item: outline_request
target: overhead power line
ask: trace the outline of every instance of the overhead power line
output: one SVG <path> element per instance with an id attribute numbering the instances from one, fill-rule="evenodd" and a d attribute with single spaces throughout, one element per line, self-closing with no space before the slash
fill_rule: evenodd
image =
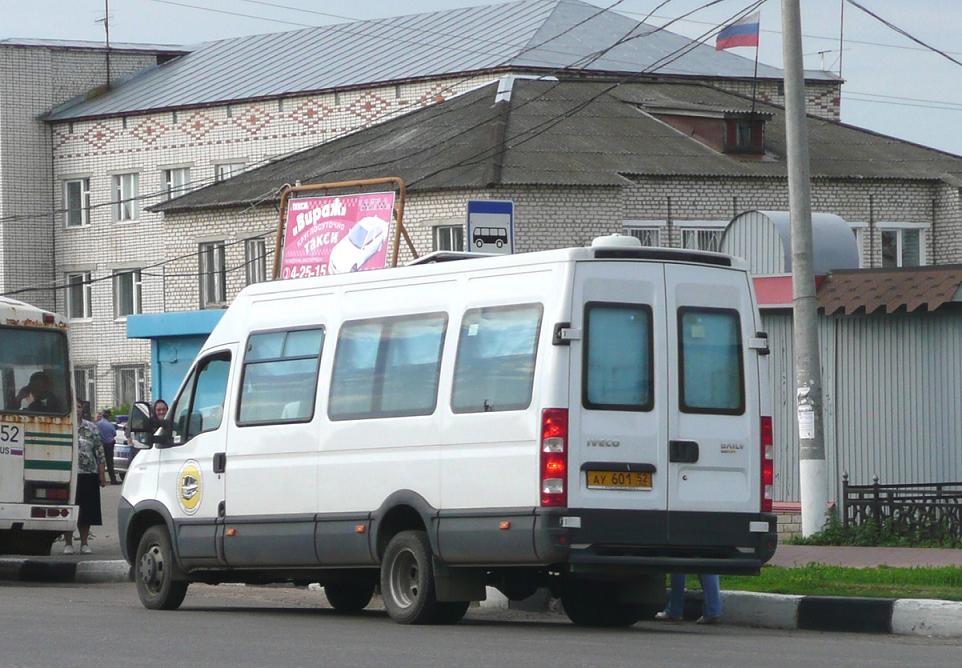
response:
<path id="1" fill-rule="evenodd" d="M 850 4 L 878 21 L 890 29 L 900 34 L 923 47 L 962 67 L 962 61 L 955 58 L 950 55 L 945 51 L 930 45 L 903 29 L 878 15 L 855 0 L 845 0 Z"/>

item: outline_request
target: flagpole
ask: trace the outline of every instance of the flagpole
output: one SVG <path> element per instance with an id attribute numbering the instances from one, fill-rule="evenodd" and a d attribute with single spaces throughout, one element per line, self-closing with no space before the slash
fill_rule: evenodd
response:
<path id="1" fill-rule="evenodd" d="M 759 54 L 759 45 L 756 41 L 756 52 L 755 56 L 753 77 L 752 86 L 752 105 L 751 112 L 752 116 L 754 116 L 756 104 L 756 97 L 757 75 L 758 60 Z"/>

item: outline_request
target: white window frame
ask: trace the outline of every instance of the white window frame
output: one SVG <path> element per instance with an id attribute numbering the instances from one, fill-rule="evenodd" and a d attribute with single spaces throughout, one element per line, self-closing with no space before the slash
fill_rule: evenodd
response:
<path id="1" fill-rule="evenodd" d="M 256 237 L 245 240 L 244 244 L 245 258 L 245 268 L 246 284 L 250 285 L 254 283 L 265 282 L 267 279 L 267 261 L 266 240 L 260 237 Z"/>
<path id="2" fill-rule="evenodd" d="M 84 400 L 88 402 L 92 410 L 96 410 L 96 366 L 74 366 L 74 390 L 78 400 Z"/>
<path id="3" fill-rule="evenodd" d="M 223 306 L 226 302 L 226 245 L 224 241 L 209 241 L 200 243 L 198 247 L 199 265 L 199 300 L 201 309 Z M 212 298 L 208 299 L 208 293 L 213 293 Z"/>
<path id="4" fill-rule="evenodd" d="M 215 165 L 215 182 L 220 182 L 238 175 L 244 171 L 246 166 L 246 161 L 233 161 L 229 162 L 219 163 Z"/>
<path id="5" fill-rule="evenodd" d="M 63 183 L 64 213 L 64 226 L 68 229 L 74 229 L 90 226 L 90 208 L 91 204 L 90 195 L 90 177 L 83 177 L 81 178 L 65 179 Z M 80 224 L 71 224 L 71 215 L 78 212 L 70 208 L 70 199 L 69 194 L 70 186 L 78 183 L 80 188 L 81 206 L 79 210 L 80 216 Z"/>
<path id="6" fill-rule="evenodd" d="M 114 377 L 114 400 L 115 406 L 120 406 L 124 404 L 121 392 L 123 386 L 122 377 L 125 372 L 133 372 L 134 376 L 134 401 L 142 401 L 146 399 L 146 373 L 144 365 L 118 365 L 113 367 Z"/>
<path id="7" fill-rule="evenodd" d="M 126 320 L 127 316 L 129 315 L 142 313 L 142 274 L 140 269 L 120 269 L 113 272 L 113 288 L 114 314 L 115 320 Z M 131 283 L 130 288 L 132 295 L 132 306 L 133 310 L 129 313 L 121 313 L 121 307 L 120 290 L 122 282 L 128 279 L 128 276 Z"/>
<path id="8" fill-rule="evenodd" d="M 623 230 L 624 234 L 638 238 L 643 247 L 657 247 L 662 246 L 661 241 L 661 231 L 663 224 L 658 223 L 650 225 L 645 225 L 625 223 Z"/>
<path id="9" fill-rule="evenodd" d="M 163 174 L 166 199 L 169 200 L 179 196 L 185 194 L 191 190 L 190 175 L 190 167 L 174 167 L 172 168 L 163 169 Z"/>
<path id="10" fill-rule="evenodd" d="M 140 213 L 139 204 L 139 172 L 133 172 L 112 174 L 111 180 L 111 190 L 113 201 L 113 210 L 114 222 L 123 223 L 137 222 Z"/>
<path id="11" fill-rule="evenodd" d="M 78 321 L 81 320 L 90 320 L 92 317 L 92 303 L 91 272 L 87 271 L 79 271 L 65 273 L 65 283 L 67 284 L 65 296 L 65 310 L 68 320 Z M 74 316 L 74 306 L 71 296 L 73 292 L 72 278 L 80 277 L 82 284 L 82 303 L 80 308 L 82 315 Z"/>
<path id="12" fill-rule="evenodd" d="M 724 226 L 707 226 L 703 225 L 693 226 L 689 224 L 683 225 L 679 224 L 681 231 L 681 247 L 685 249 L 706 251 L 713 252 L 721 252 L 721 243 L 724 232 Z M 711 239 L 715 240 L 715 248 L 710 247 L 711 244 L 703 244 L 704 239 L 709 238 L 709 234 Z M 694 235 L 696 242 L 696 246 L 689 246 L 688 241 L 690 235 Z"/>
<path id="13" fill-rule="evenodd" d="M 879 266 L 883 266 L 882 247 L 882 238 L 883 232 L 897 232 L 896 267 L 904 267 L 904 232 L 917 230 L 919 235 L 919 260 L 918 265 L 907 265 L 911 266 L 925 266 L 929 263 L 926 252 L 927 232 L 931 227 L 926 223 L 879 222 L 875 226 L 878 232 Z"/>
<path id="14" fill-rule="evenodd" d="M 464 251 L 464 237 L 465 233 L 464 226 L 460 224 L 439 224 L 432 227 L 432 247 L 434 251 Z M 460 245 L 456 244 L 457 236 L 460 236 Z"/>

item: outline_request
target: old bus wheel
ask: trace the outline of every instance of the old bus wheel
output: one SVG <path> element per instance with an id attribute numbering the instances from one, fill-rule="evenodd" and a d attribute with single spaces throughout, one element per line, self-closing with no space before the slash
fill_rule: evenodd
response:
<path id="1" fill-rule="evenodd" d="M 389 615 L 394 621 L 404 624 L 427 624 L 441 621 L 443 606 L 436 600 L 430 548 L 426 533 L 422 531 L 404 531 L 393 537 L 386 548 L 381 567 L 381 590 L 385 607 Z"/>
<path id="2" fill-rule="evenodd" d="M 174 579 L 175 564 L 169 534 L 164 526 L 152 526 L 143 535 L 139 543 L 134 566 L 135 572 L 135 580 L 139 597 L 143 605 L 148 609 L 163 610 L 173 610 L 179 607 L 187 592 L 188 582 Z"/>
<path id="3" fill-rule="evenodd" d="M 355 581 L 325 584 L 324 588 L 325 596 L 332 607 L 339 612 L 351 613 L 361 611 L 369 604 L 374 593 L 375 581 Z"/>

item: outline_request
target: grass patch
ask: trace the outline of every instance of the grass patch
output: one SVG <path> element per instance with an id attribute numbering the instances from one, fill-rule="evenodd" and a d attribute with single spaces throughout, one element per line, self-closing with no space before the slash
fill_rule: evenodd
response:
<path id="1" fill-rule="evenodd" d="M 877 568 L 854 568 L 810 564 L 803 567 L 788 568 L 769 566 L 763 567 L 760 576 L 721 576 L 721 589 L 786 594 L 834 596 L 854 596 L 888 598 L 925 598 L 962 601 L 962 568 L 956 567 L 924 568 L 895 568 L 882 566 Z M 690 588 L 698 588 L 698 577 L 689 577 Z"/>

